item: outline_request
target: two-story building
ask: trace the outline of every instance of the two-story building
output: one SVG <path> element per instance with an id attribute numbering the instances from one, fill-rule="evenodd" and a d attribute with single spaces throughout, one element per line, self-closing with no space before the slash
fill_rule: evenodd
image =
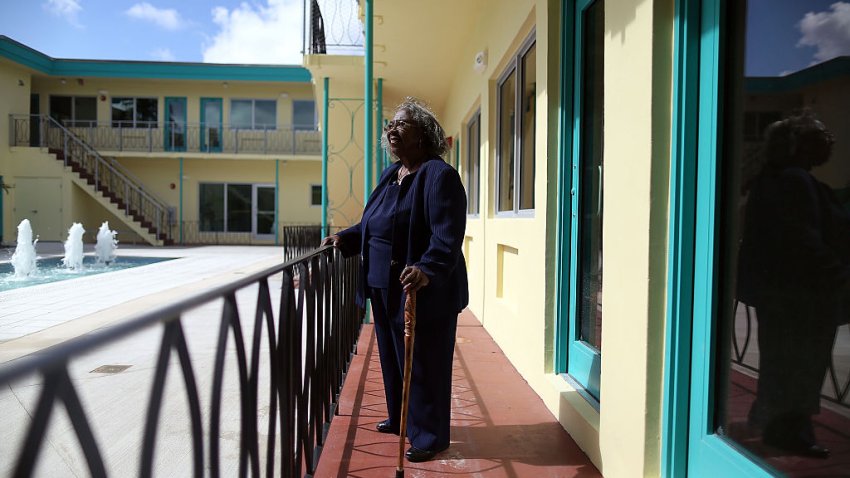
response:
<path id="1" fill-rule="evenodd" d="M 321 211 L 321 145 L 309 71 L 299 66 L 242 65 L 54 59 L 6 37 L 0 37 L 0 96 L 0 173 L 4 187 L 0 233 L 3 243 L 14 243 L 17 225 L 26 218 L 41 241 L 64 241 L 71 224 L 79 221 L 89 233 L 85 240 L 92 241 L 99 225 L 107 220 L 120 241 L 156 244 L 233 243 L 275 244 L 281 241 L 282 228 L 289 224 L 319 224 Z"/>

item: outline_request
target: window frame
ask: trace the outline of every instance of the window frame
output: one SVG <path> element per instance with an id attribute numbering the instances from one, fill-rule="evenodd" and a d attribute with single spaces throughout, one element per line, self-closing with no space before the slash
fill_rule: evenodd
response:
<path id="1" fill-rule="evenodd" d="M 534 217 L 535 208 L 525 209 L 520 209 L 520 200 L 522 196 L 521 171 L 523 141 L 522 136 L 522 115 L 516 113 L 513 120 L 514 142 L 513 146 L 514 162 L 512 169 L 513 174 L 512 209 L 500 210 L 501 186 L 501 165 L 503 160 L 501 151 L 502 137 L 501 125 L 502 115 L 502 107 L 501 90 L 504 83 L 511 74 L 515 72 L 514 95 L 514 112 L 522 112 L 522 89 L 524 82 L 522 61 L 526 55 L 536 44 L 536 28 L 532 28 L 517 50 L 513 54 L 496 82 L 496 100 L 495 129 L 496 135 L 495 148 L 494 193 L 493 212 L 496 217 Z M 532 170 L 536 169 L 536 157 L 531 157 L 534 164 Z M 532 198 L 534 195 L 534 182 L 532 182 Z M 534 118 L 536 132 L 537 113 Z M 536 142 L 536 133 L 532 140 Z M 536 148 L 533 156 L 537 156 Z"/>
<path id="2" fill-rule="evenodd" d="M 97 125 L 97 96 L 91 95 L 74 95 L 50 94 L 48 97 L 48 115 L 57 121 L 61 121 L 53 116 L 52 105 L 52 100 L 55 98 L 69 98 L 71 101 L 71 110 L 70 127 L 92 127 Z M 76 99 L 92 99 L 94 102 L 94 119 L 90 120 L 77 118 L 77 110 Z"/>
<path id="3" fill-rule="evenodd" d="M 110 99 L 110 123 L 112 128 L 152 129 L 158 127 L 160 114 L 159 115 L 160 104 L 159 97 L 151 96 L 112 96 Z M 124 99 L 133 99 L 132 121 L 114 120 L 114 101 Z M 142 121 L 137 119 L 138 103 L 140 99 L 156 101 L 156 115 L 153 121 Z"/>
<path id="4" fill-rule="evenodd" d="M 228 113 L 228 129 L 232 130 L 247 131 L 272 131 L 278 129 L 278 103 L 277 99 L 271 98 L 230 98 L 230 101 Z M 233 103 L 236 101 L 251 101 L 251 127 L 238 127 L 234 126 L 233 117 Z M 257 123 L 256 112 L 257 112 L 256 105 L 257 101 L 262 102 L 271 102 L 274 106 L 274 123 L 269 127 L 258 127 Z"/>
<path id="5" fill-rule="evenodd" d="M 310 207 L 322 207 L 322 184 L 311 183 L 309 190 L 309 199 Z M 319 192 L 319 201 L 317 204 L 313 202 L 313 196 L 315 188 L 318 188 Z"/>
<path id="6" fill-rule="evenodd" d="M 465 129 L 466 137 L 465 157 L 463 163 L 462 171 L 467 191 L 467 216 L 475 218 L 480 217 L 480 185 L 481 145 L 481 112 L 479 108 L 472 115 L 466 125 Z M 477 129 L 475 136 L 473 136 L 472 131 L 473 126 Z M 471 141 L 473 137 L 476 138 L 476 142 Z M 474 188 L 469 185 L 474 184 Z M 474 210 L 470 210 L 474 206 Z"/>

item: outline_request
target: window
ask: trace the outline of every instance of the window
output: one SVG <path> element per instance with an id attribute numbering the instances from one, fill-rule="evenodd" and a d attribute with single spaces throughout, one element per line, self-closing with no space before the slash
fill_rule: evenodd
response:
<path id="1" fill-rule="evenodd" d="M 262 184 L 201 183 L 199 190 L 199 231 L 204 232 L 227 232 L 250 233 L 256 236 L 272 237 L 275 233 L 277 211 L 275 206 L 276 194 L 274 185 Z"/>
<path id="2" fill-rule="evenodd" d="M 251 129 L 255 130 L 276 129 L 277 121 L 277 116 L 276 109 L 277 105 L 275 100 L 246 99 L 234 100 L 231 101 L 230 121 L 232 129 Z"/>
<path id="3" fill-rule="evenodd" d="M 533 32 L 530 37 L 512 60 L 498 82 L 497 101 L 498 116 L 497 125 L 496 212 L 516 212 L 534 210 L 535 129 L 536 109 L 536 45 Z"/>
<path id="4" fill-rule="evenodd" d="M 158 119 L 158 98 L 113 97 L 111 103 L 112 127 L 147 128 L 156 127 Z"/>
<path id="5" fill-rule="evenodd" d="M 850 342 L 846 304 L 846 275 L 850 268 L 850 218 L 847 214 L 847 146 L 850 134 L 846 105 L 850 99 L 850 57 L 825 55 L 818 48 L 799 48 L 807 34 L 799 25 L 810 19 L 839 17 L 844 2 L 750 1 L 702 0 L 686 23 L 699 30 L 683 32 L 678 50 L 693 52 L 698 45 L 699 58 L 677 79 L 682 99 L 674 130 L 682 130 L 682 150 L 674 158 L 681 172 L 676 187 L 682 219 L 674 217 L 671 229 L 682 231 L 673 260 L 693 269 L 674 289 L 683 291 L 672 302 L 686 304 L 669 317 L 676 327 L 687 327 L 687 335 L 673 338 L 684 345 L 681 362 L 669 364 L 671 369 L 687 369 L 688 394 L 681 408 L 687 418 L 687 476 L 844 476 L 848 469 L 843 450 L 850 450 L 848 374 Z M 699 81 L 680 81 L 690 75 Z M 834 450 L 828 457 L 823 446 Z"/>
<path id="6" fill-rule="evenodd" d="M 467 191 L 467 204 L 468 208 L 467 212 L 470 216 L 479 214 L 479 192 L 480 186 L 479 182 L 480 154 L 480 112 L 476 112 L 467 125 L 466 146 L 466 161 L 463 171 L 463 176 Z"/>
<path id="7" fill-rule="evenodd" d="M 313 184 L 310 188 L 310 206 L 322 206 L 322 186 Z"/>
<path id="8" fill-rule="evenodd" d="M 293 129 L 298 130 L 317 130 L 317 115 L 315 107 L 315 101 L 311 100 L 295 100 L 293 103 Z"/>
<path id="9" fill-rule="evenodd" d="M 51 117 L 66 126 L 73 127 L 86 127 L 93 126 L 97 123 L 96 112 L 96 97 L 62 96 L 50 96 L 49 103 L 49 113 Z"/>

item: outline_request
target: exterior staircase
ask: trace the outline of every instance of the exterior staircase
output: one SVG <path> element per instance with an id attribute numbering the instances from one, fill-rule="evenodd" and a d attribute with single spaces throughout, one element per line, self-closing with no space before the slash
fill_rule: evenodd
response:
<path id="1" fill-rule="evenodd" d="M 173 245 L 173 240 L 170 233 L 170 226 L 173 222 L 173 214 L 168 205 L 145 189 L 141 181 L 137 180 L 116 161 L 106 159 L 77 135 L 56 120 L 48 116 L 33 116 L 30 121 L 41 121 L 41 145 L 75 175 L 74 181 L 102 204 L 120 217 L 123 215 L 128 226 L 152 245 Z"/>

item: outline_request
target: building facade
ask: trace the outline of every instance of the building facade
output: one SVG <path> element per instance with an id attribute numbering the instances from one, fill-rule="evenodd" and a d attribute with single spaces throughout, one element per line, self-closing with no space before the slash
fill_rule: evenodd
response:
<path id="1" fill-rule="evenodd" d="M 847 202 L 850 74 L 845 50 L 817 48 L 811 29 L 841 15 L 842 6 L 707 0 L 653 1 L 556 0 L 404 1 L 359 1 L 366 34 L 365 57 L 336 56 L 314 48 L 304 59 L 315 80 L 316 100 L 331 145 L 351 136 L 376 145 L 381 123 L 407 95 L 430 103 L 454 143 L 446 160 L 457 167 L 467 187 L 469 213 L 464 251 L 470 276 L 471 309 L 538 395 L 605 476 L 795 476 L 814 470 L 833 477 L 846 473 L 848 434 L 849 318 L 827 319 L 835 311 L 820 305 L 795 309 L 797 328 L 758 332 L 759 320 L 789 294 L 801 294 L 798 302 L 807 302 L 805 278 L 791 279 L 767 303 L 751 301 L 738 292 L 739 246 L 745 235 L 750 180 L 770 174 L 764 166 L 768 126 L 808 110 L 827 128 L 832 155 L 827 163 L 811 169 L 812 184 L 825 184 L 834 213 Z M 329 179 L 368 187 L 388 160 L 377 150 L 363 168 L 360 150 L 328 162 Z M 811 250 L 793 241 L 812 218 L 794 209 L 775 214 L 791 233 L 777 233 L 771 248 L 790 251 Z M 813 376 L 814 394 L 798 417 L 793 404 L 775 424 L 759 414 L 772 402 L 792 402 L 802 375 Z M 368 128 L 339 111 L 344 101 L 374 106 Z M 799 45 L 810 45 L 808 60 L 769 69 L 767 59 L 790 58 Z M 345 214 L 329 212 L 333 225 L 356 223 L 363 196 Z M 776 438 L 775 429 L 809 418 L 807 431 Z M 837 283 L 828 295 L 811 299 L 812 305 L 837 300 Z M 797 337 L 784 346 L 770 345 L 771 335 Z M 786 376 L 777 381 L 761 377 L 780 365 Z M 809 337 L 813 327 L 824 330 L 818 346 Z M 826 459 L 808 444 L 834 449 Z M 808 370 L 800 364 L 821 361 Z"/>
<path id="2" fill-rule="evenodd" d="M 14 243 L 17 225 L 24 219 L 30 220 L 34 233 L 43 241 L 64 241 L 70 224 L 79 221 L 92 234 L 107 220 L 121 242 L 158 244 L 237 243 L 277 244 L 281 242 L 282 228 L 292 224 L 319 224 L 321 217 L 321 146 L 309 72 L 298 66 L 224 65 L 54 59 L 3 36 L 0 40 L 0 73 L 3 77 L 0 173 L 3 177 L 2 242 Z M 94 241 L 94 234 L 85 235 L 86 241 Z"/>

